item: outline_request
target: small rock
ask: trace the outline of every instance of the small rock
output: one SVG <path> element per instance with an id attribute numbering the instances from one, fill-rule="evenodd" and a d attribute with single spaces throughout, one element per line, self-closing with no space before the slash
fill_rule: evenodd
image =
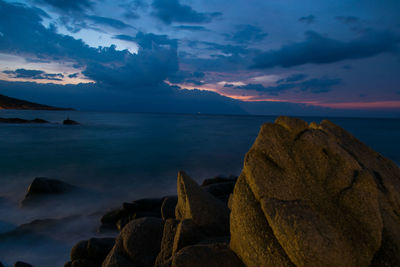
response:
<path id="1" fill-rule="evenodd" d="M 64 123 L 62 124 L 67 125 L 78 125 L 80 124 L 76 121 L 72 120 L 68 118 L 62 122 Z"/>
<path id="2" fill-rule="evenodd" d="M 161 206 L 161 215 L 163 220 L 166 220 L 170 218 L 175 219 L 175 210 L 177 203 L 178 199 L 177 196 L 171 196 L 169 197 L 165 197 L 163 202 Z"/>
<path id="3" fill-rule="evenodd" d="M 14 267 L 33 267 L 32 265 L 21 261 L 17 261 L 14 265 Z"/>
<path id="4" fill-rule="evenodd" d="M 52 179 L 41 177 L 36 177 L 33 181 L 29 186 L 25 198 L 21 201 L 22 207 L 33 202 L 40 199 L 41 197 L 49 195 L 56 195 L 71 192 L 77 189 L 77 187 L 56 179 Z"/>

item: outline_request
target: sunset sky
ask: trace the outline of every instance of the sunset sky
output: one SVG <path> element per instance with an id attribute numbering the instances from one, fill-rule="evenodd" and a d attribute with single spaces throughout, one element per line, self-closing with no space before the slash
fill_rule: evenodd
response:
<path id="1" fill-rule="evenodd" d="M 46 104 L 88 110 L 158 112 L 189 112 L 251 114 L 267 114 L 365 116 L 400 116 L 400 1 L 396 0 L 303 0 L 230 0 L 99 0 L 32 0 L 6 1 L 0 0 L 0 94 Z"/>

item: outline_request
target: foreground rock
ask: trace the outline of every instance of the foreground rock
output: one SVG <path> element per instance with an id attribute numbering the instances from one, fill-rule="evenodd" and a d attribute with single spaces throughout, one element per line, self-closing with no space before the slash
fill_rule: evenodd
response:
<path id="1" fill-rule="evenodd" d="M 41 119 L 37 118 L 32 120 L 28 120 L 19 118 L 0 118 L 0 123 L 20 124 L 40 124 L 49 123 L 48 121 Z"/>
<path id="2" fill-rule="evenodd" d="M 230 246 L 247 266 L 400 266 L 400 171 L 397 165 L 377 153 L 331 122 L 323 121 L 318 125 L 314 123 L 310 124 L 298 119 L 283 117 L 279 117 L 276 122 L 264 124 L 255 142 L 245 158 L 244 167 L 235 187 L 231 204 L 232 210 L 230 222 L 231 236 Z"/>
<path id="3" fill-rule="evenodd" d="M 136 266 L 153 266 L 160 250 L 160 246 L 163 232 L 163 220 L 156 218 L 149 217 L 147 218 L 135 219 L 125 226 L 116 240 L 116 244 L 103 263 L 102 267 Z"/>
<path id="4" fill-rule="evenodd" d="M 71 261 L 65 264 L 65 266 L 101 266 L 104 260 L 113 247 L 115 242 L 115 238 L 91 238 L 91 239 L 80 242 L 73 247 L 71 251 Z"/>
<path id="5" fill-rule="evenodd" d="M 58 195 L 71 192 L 77 189 L 77 187 L 56 179 L 52 179 L 41 177 L 36 177 L 33 181 L 29 186 L 26 194 L 24 198 L 21 203 L 22 206 L 33 204 L 37 201 L 44 197 L 51 195 Z"/>
<path id="6" fill-rule="evenodd" d="M 194 267 L 205 267 L 203 266 L 212 267 L 244 267 L 244 266 L 240 259 L 228 248 L 226 244 L 200 244 L 183 248 L 173 257 L 172 262 L 172 266 L 177 267 L 185 267 L 189 266 Z"/>
<path id="7" fill-rule="evenodd" d="M 229 234 L 229 208 L 202 188 L 184 172 L 179 172 L 178 175 L 177 187 L 178 195 L 178 201 L 175 213 L 176 219 L 181 220 L 189 219 L 203 231 L 214 234 L 221 235 Z"/>

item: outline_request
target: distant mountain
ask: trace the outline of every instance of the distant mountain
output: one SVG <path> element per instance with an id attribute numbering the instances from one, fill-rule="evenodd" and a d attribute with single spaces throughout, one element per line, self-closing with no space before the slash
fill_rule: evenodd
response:
<path id="1" fill-rule="evenodd" d="M 73 110 L 70 108 L 61 108 L 44 105 L 31 102 L 17 99 L 15 98 L 9 97 L 2 95 L 0 95 L 0 109 L 7 109 L 28 110 Z"/>

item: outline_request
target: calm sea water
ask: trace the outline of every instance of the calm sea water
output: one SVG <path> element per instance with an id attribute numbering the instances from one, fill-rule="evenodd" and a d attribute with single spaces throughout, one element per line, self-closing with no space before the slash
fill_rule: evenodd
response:
<path id="1" fill-rule="evenodd" d="M 33 231 L 26 235 L 12 235 L 6 238 L 0 238 L 0 261 L 10 267 L 16 260 L 23 260 L 38 266 L 62 266 L 68 259 L 71 246 L 79 240 L 97 235 L 96 231 L 100 215 L 108 208 L 120 205 L 124 201 L 130 201 L 138 198 L 174 194 L 176 190 L 176 175 L 179 170 L 184 170 L 198 181 L 218 175 L 238 175 L 241 170 L 244 156 L 254 141 L 262 123 L 274 121 L 275 116 L 242 116 L 151 114 L 105 113 L 66 111 L 8 111 L 1 110 L 0 117 L 18 117 L 27 119 L 40 118 L 49 120 L 52 124 L 36 125 L 22 125 L 0 124 L 0 233 L 5 233 L 24 223 L 37 219 L 55 218 L 62 220 L 53 227 Z M 400 119 L 375 119 L 329 118 L 335 123 L 343 127 L 369 146 L 399 164 L 400 160 Z M 85 193 L 68 197 L 57 202 L 35 208 L 20 208 L 19 203 L 32 179 L 39 176 L 49 177 L 63 180 L 83 188 Z M 60 124 L 67 116 L 80 122 L 80 126 L 65 126 Z M 322 118 L 308 117 L 304 120 L 319 122 Z M 69 215 L 68 223 L 63 223 Z"/>

